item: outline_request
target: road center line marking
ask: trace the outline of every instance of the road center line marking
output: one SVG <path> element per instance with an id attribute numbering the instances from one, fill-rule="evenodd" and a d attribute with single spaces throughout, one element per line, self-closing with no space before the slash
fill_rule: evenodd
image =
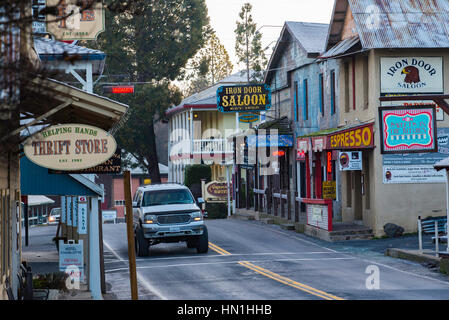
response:
<path id="1" fill-rule="evenodd" d="M 344 299 L 306 285 L 295 281 L 291 279 L 282 276 L 273 272 L 256 265 L 248 261 L 240 261 L 239 264 L 245 267 L 269 278 L 279 282 L 295 288 L 313 295 L 327 300 L 344 300 Z M 210 248 L 219 253 L 223 255 L 232 255 L 229 252 L 210 242 L 209 243 Z M 295 259 L 281 259 L 284 261 L 293 260 L 297 260 Z M 316 259 L 297 259 L 300 260 L 318 260 Z M 338 259 L 348 259 L 346 258 L 335 258 Z"/>

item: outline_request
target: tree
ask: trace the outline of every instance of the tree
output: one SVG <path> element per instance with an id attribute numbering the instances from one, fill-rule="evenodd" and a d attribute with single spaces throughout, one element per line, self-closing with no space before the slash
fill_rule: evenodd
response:
<path id="1" fill-rule="evenodd" d="M 257 25 L 254 21 L 251 14 L 252 6 L 250 3 L 245 3 L 239 15 L 240 20 L 236 21 L 237 26 L 235 30 L 236 38 L 235 50 L 240 63 L 244 63 L 246 67 L 246 71 L 248 76 L 248 82 L 259 82 L 263 80 L 263 71 L 267 63 L 267 59 L 263 50 L 261 42 L 262 34 L 256 30 Z"/>
<path id="2" fill-rule="evenodd" d="M 153 182 L 160 182 L 160 177 L 154 130 L 154 123 L 164 118 L 164 113 L 167 108 L 180 102 L 181 92 L 169 82 L 179 77 L 182 69 L 190 58 L 203 46 L 209 30 L 209 19 L 207 13 L 207 8 L 204 0 L 148 0 L 132 2 L 122 10 L 106 11 L 106 31 L 99 36 L 96 46 L 107 54 L 107 63 L 105 69 L 105 75 L 116 82 L 127 82 L 136 83 L 134 96 L 114 96 L 113 98 L 128 104 L 130 108 L 128 115 L 128 119 L 116 134 L 117 141 L 121 147 L 134 155 L 143 166 L 147 168 Z"/>
<path id="3" fill-rule="evenodd" d="M 198 52 L 189 62 L 186 67 L 187 71 L 192 70 L 187 74 L 186 79 L 191 81 L 186 91 L 186 97 L 196 92 L 198 92 L 214 84 L 218 81 L 230 75 L 233 69 L 233 65 L 230 60 L 228 52 L 222 44 L 214 31 L 212 31 L 204 47 L 198 51 Z"/>

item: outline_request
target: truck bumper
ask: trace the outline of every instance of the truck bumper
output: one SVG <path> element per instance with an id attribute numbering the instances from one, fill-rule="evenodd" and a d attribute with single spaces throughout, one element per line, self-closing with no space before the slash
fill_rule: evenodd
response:
<path id="1" fill-rule="evenodd" d="M 186 225 L 175 225 L 165 226 L 157 224 L 142 224 L 145 239 L 154 239 L 171 237 L 194 236 L 198 236 L 203 233 L 204 225 L 204 221 L 200 221 L 196 222 L 192 222 Z"/>

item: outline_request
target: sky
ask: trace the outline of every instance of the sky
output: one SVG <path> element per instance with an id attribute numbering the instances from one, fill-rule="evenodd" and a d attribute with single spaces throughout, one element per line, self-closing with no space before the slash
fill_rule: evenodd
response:
<path id="1" fill-rule="evenodd" d="M 236 22 L 239 18 L 238 15 L 243 5 L 248 2 L 253 6 L 252 12 L 253 20 L 257 23 L 257 27 L 263 35 L 262 40 L 263 49 L 267 47 L 272 48 L 275 46 L 285 21 L 311 22 L 324 23 L 330 23 L 334 2 L 334 0 L 206 0 L 211 26 L 215 30 L 220 41 L 225 47 L 234 65 L 234 72 L 244 69 L 244 66 L 237 64 L 237 59 L 235 56 L 235 34 Z M 270 57 L 273 49 L 267 49 L 265 52 L 268 60 Z"/>

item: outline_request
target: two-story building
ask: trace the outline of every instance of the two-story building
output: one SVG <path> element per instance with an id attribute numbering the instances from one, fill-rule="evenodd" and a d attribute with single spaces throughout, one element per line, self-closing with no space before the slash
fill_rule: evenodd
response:
<path id="1" fill-rule="evenodd" d="M 372 228 L 375 235 L 379 236 L 384 234 L 383 226 L 387 223 L 394 223 L 403 227 L 407 233 L 417 231 L 417 217 L 440 216 L 446 213 L 444 174 L 436 172 L 432 166 L 437 160 L 447 157 L 449 150 L 448 116 L 437 108 L 436 117 L 438 152 L 386 154 L 381 152 L 384 147 L 382 137 L 383 119 L 379 114 L 379 107 L 407 106 L 418 109 L 422 105 L 436 105 L 432 100 L 414 101 L 406 100 L 414 95 L 442 94 L 449 91 L 449 31 L 446 27 L 449 10 L 446 0 L 427 1 L 423 0 L 384 1 L 366 0 L 336 0 L 324 52 L 320 58 L 324 61 L 336 60 L 339 65 L 337 97 L 339 108 L 339 129 L 323 136 L 329 149 L 340 154 L 352 155 L 354 151 L 361 152 L 360 169 L 341 171 L 342 222 L 359 223 Z M 408 96 L 402 101 L 380 101 L 380 97 L 390 97 L 398 95 Z M 346 165 L 348 158 L 342 158 L 340 165 Z M 408 149 L 409 144 L 404 144 L 403 150 Z"/>

